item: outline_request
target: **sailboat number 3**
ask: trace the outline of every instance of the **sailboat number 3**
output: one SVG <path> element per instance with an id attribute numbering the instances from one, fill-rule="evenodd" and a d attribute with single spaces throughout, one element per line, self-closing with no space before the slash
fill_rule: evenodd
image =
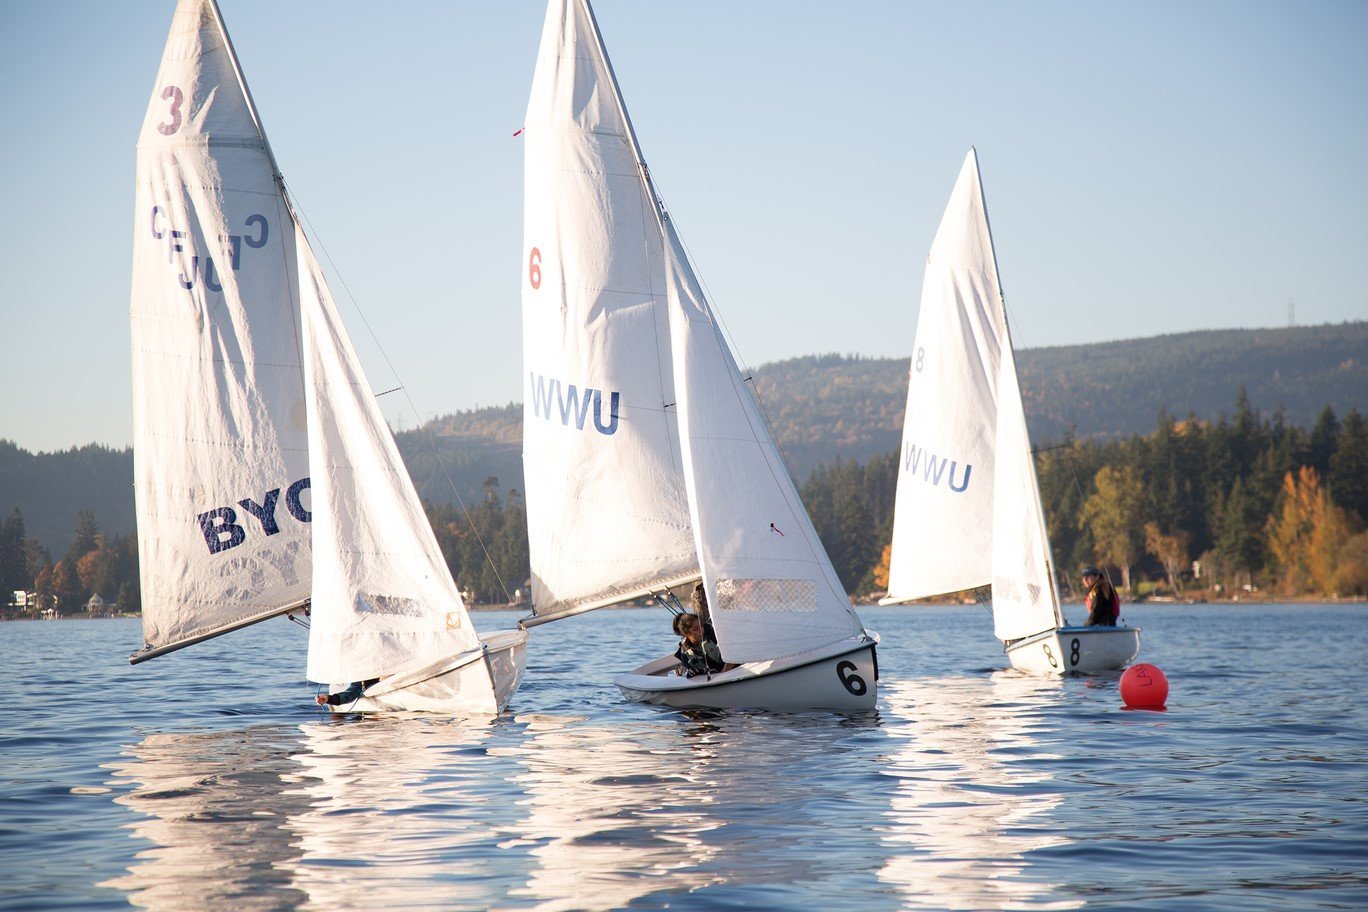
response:
<path id="1" fill-rule="evenodd" d="M 539 248 L 534 247 L 530 250 L 528 271 L 529 275 L 529 283 L 534 290 L 539 289 L 541 282 L 541 272 L 540 265 L 542 256 Z"/>
<path id="2" fill-rule="evenodd" d="M 866 682 L 856 673 L 857 667 L 854 662 L 846 661 L 837 663 L 836 672 L 846 690 L 854 696 L 862 696 L 866 693 L 868 688 Z"/>
<path id="3" fill-rule="evenodd" d="M 158 124 L 157 128 L 160 133 L 168 136 L 172 135 L 178 131 L 183 122 L 181 107 L 184 101 L 184 93 L 179 87 L 168 85 L 163 90 L 160 97 L 171 101 L 169 114 L 172 120 L 168 123 Z"/>

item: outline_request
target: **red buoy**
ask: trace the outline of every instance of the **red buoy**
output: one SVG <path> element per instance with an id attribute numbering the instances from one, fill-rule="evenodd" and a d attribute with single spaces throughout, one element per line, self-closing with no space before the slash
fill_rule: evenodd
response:
<path id="1" fill-rule="evenodd" d="M 1144 709 L 1164 709 L 1169 690 L 1167 678 L 1161 669 L 1154 665 L 1145 663 L 1130 666 L 1122 675 L 1119 684 L 1120 694 L 1127 708 Z"/>

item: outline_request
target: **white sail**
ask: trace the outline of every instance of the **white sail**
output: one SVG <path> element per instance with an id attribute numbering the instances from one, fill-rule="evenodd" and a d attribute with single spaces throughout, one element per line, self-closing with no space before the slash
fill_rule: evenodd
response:
<path id="1" fill-rule="evenodd" d="M 998 385 L 997 458 L 992 517 L 993 525 L 992 560 L 992 600 L 995 634 L 1005 642 L 1059 627 L 1062 623 L 1057 585 L 1052 569 L 1051 550 L 1011 343 L 1004 346 Z"/>
<path id="2" fill-rule="evenodd" d="M 699 575 L 680 466 L 670 363 L 663 249 L 652 198 L 639 171 L 626 115 L 586 4 L 576 0 L 549 3 L 525 126 L 525 235 L 522 268 L 525 400 L 524 465 L 534 612 L 541 617 L 570 613 Z"/>
<path id="3" fill-rule="evenodd" d="M 476 647 L 479 641 L 400 456 L 301 229 L 295 228 L 301 266 L 300 301 L 303 322 L 311 470 L 314 492 L 314 567 L 307 678 L 324 684 L 372 679 Z"/>
<path id="4" fill-rule="evenodd" d="M 896 497 L 888 601 L 903 601 L 987 585 L 992 575 L 994 456 L 1000 362 L 1008 342 L 1002 308 L 1000 287 L 975 152 L 969 150 L 928 256 L 910 372 Z"/>
<path id="5" fill-rule="evenodd" d="M 182 0 L 176 11 L 138 143 L 131 308 L 136 499 L 145 640 L 154 648 L 176 647 L 305 601 L 310 592 L 310 483 L 291 218 L 277 184 L 271 157 L 210 0 Z"/>
<path id="6" fill-rule="evenodd" d="M 687 261 L 671 231 L 668 277 L 670 325 L 687 492 L 708 603 L 723 658 L 734 663 L 761 661 L 802 652 L 860 634 L 862 629 L 759 412 Z"/>

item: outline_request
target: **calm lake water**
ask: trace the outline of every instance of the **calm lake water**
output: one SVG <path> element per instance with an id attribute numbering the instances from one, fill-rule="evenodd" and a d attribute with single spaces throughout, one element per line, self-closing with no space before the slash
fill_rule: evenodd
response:
<path id="1" fill-rule="evenodd" d="M 1125 614 L 1144 628 L 1141 658 L 1165 669 L 1172 687 L 1167 713 L 1122 710 L 1115 675 L 1044 680 L 1008 672 L 983 608 L 861 608 L 862 617 L 883 635 L 879 710 L 863 715 L 676 712 L 621 702 L 610 676 L 671 647 L 663 611 L 606 611 L 533 630 L 525 682 L 506 715 L 494 720 L 330 717 L 312 707 L 314 688 L 303 679 L 304 631 L 281 619 L 133 668 L 125 657 L 142 643 L 136 620 L 0 623 L 12 705 L 0 743 L 0 909 L 722 909 L 1052 909 L 1261 910 L 1368 909 L 1368 714 L 1360 691 L 1368 615 L 1364 606 L 1132 606 Z M 482 630 L 512 626 L 516 614 L 479 613 Z"/>

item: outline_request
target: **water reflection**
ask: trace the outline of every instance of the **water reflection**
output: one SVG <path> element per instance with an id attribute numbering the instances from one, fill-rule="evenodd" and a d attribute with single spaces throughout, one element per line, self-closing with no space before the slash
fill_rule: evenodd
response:
<path id="1" fill-rule="evenodd" d="M 881 742 L 874 717 L 851 720 L 826 714 L 810 717 L 703 711 L 689 714 L 665 712 L 647 720 L 609 725 L 572 717 L 524 716 L 528 737 L 504 752 L 525 770 L 516 778 L 529 810 L 503 847 L 526 850 L 532 863 L 523 884 L 512 891 L 511 900 L 526 900 L 538 911 L 615 909 L 631 905 L 680 908 L 751 904 L 772 908 L 823 905 L 812 889 L 831 889 L 828 899 L 837 902 L 852 877 L 860 877 L 859 858 L 846 843 L 843 826 L 861 815 L 850 794 L 850 768 L 867 764 L 872 758 L 841 749 L 848 736 Z"/>
<path id="2" fill-rule="evenodd" d="M 1066 835 L 1050 830 L 1049 813 L 1062 799 L 1051 783 L 1047 762 L 1058 757 L 1041 749 L 1034 736 L 1042 690 L 1061 690 L 1063 682 L 1001 670 L 988 678 L 970 677 L 885 682 L 882 692 L 895 723 L 890 720 L 887 733 L 901 743 L 884 769 L 899 782 L 887 816 L 891 826 L 882 839 L 889 854 L 878 876 L 898 888 L 904 909 L 937 909 L 1076 908 L 1080 902 L 1051 902 L 1059 886 L 1029 879 L 1026 852 L 1068 843 Z"/>
<path id="3" fill-rule="evenodd" d="M 654 892 L 691 891 L 714 880 L 702 867 L 714 852 L 700 835 L 721 825 L 710 817 L 706 804 L 689 799 L 696 775 L 688 759 L 696 743 L 688 725 L 640 726 L 616 731 L 567 716 L 523 715 L 516 720 L 526 726 L 525 738 L 515 746 L 493 751 L 516 761 L 523 770 L 516 778 L 528 814 L 500 846 L 527 851 L 532 867 L 510 898 L 529 899 L 539 911 L 618 909 Z"/>
<path id="4" fill-rule="evenodd" d="M 497 777 L 486 766 L 483 744 L 490 734 L 492 721 L 380 716 L 372 718 L 303 725 L 290 796 L 291 813 L 288 822 L 300 850 L 285 864 L 295 888 L 309 899 L 305 908 L 324 910 L 382 910 L 407 907 L 488 909 L 487 869 L 495 851 L 494 824 L 509 802 L 500 799 Z"/>
<path id="5" fill-rule="evenodd" d="M 126 892 L 129 903 L 152 910 L 229 908 L 251 912 L 300 908 L 308 896 L 294 887 L 287 866 L 300 855 L 287 821 L 308 799 L 290 793 L 289 781 L 298 768 L 293 756 L 300 738 L 295 726 L 263 726 L 236 731 L 155 734 L 124 750 L 123 759 L 112 765 L 114 787 L 130 790 L 114 800 L 143 815 L 126 826 L 134 837 L 149 841 L 153 847 L 140 851 L 127 873 L 102 884 Z"/>
<path id="6" fill-rule="evenodd" d="M 129 761 L 114 766 L 115 786 L 129 791 L 115 800 L 145 816 L 128 825 L 134 836 L 152 842 L 126 874 L 103 884 L 126 892 L 131 903 L 152 910 L 227 908 L 238 910 L 317 909 L 391 909 L 407 905 L 449 909 L 485 909 L 490 905 L 486 858 L 496 852 L 494 826 L 502 803 L 485 793 L 503 788 L 481 761 L 490 723 L 388 717 L 314 722 L 304 725 L 256 727 L 243 730 L 152 735 L 124 752 Z"/>

